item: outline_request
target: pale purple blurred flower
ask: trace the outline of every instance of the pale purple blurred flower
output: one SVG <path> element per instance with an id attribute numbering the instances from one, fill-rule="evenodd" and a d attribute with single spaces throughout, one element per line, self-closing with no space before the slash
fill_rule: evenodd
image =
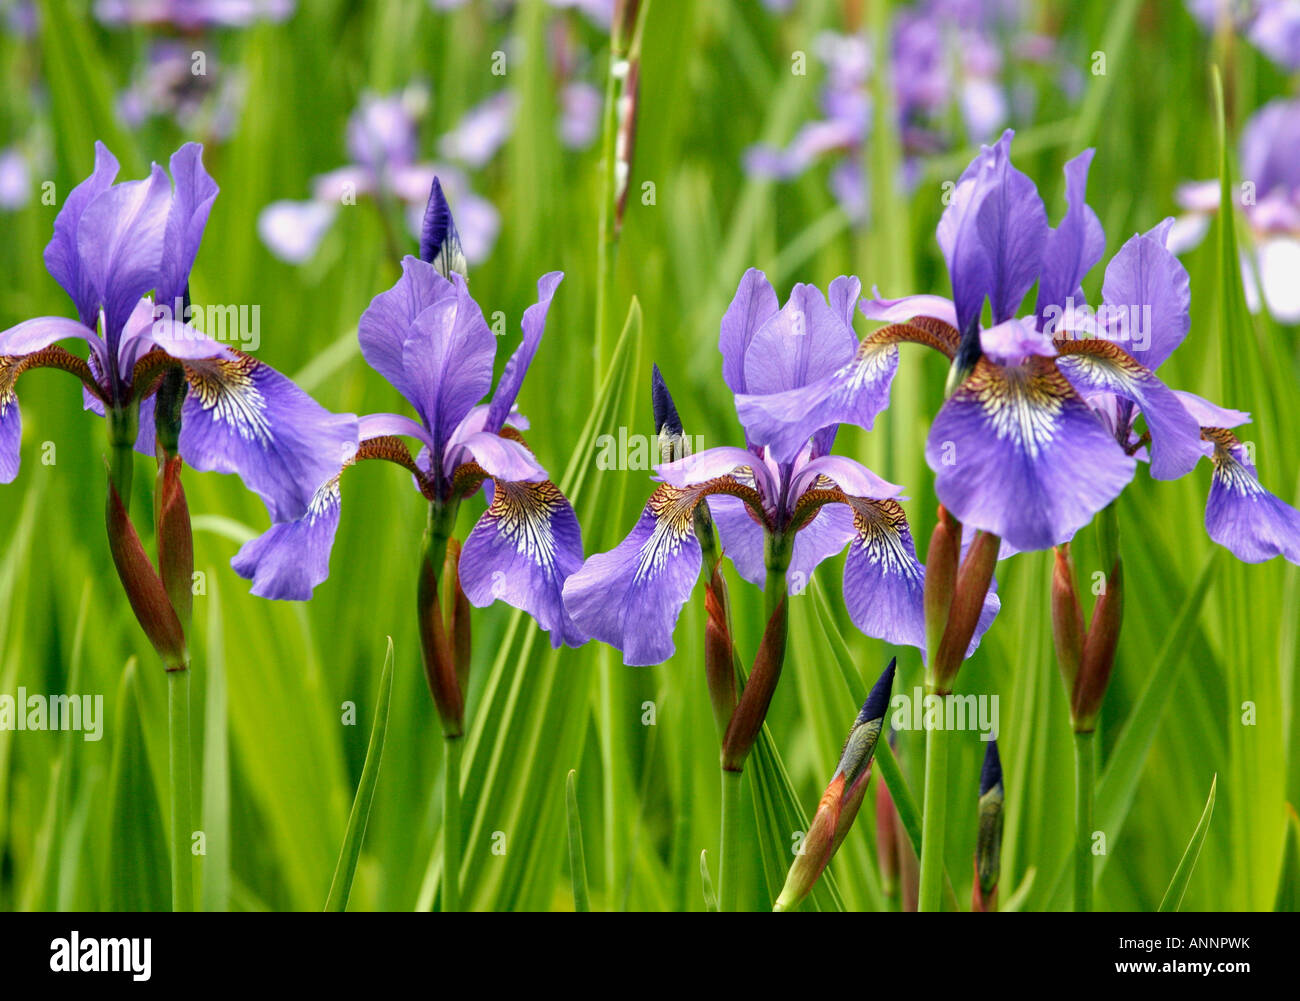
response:
<path id="1" fill-rule="evenodd" d="M 163 117 L 172 119 L 184 132 L 204 134 L 217 139 L 225 139 L 233 132 L 245 89 L 242 75 L 234 68 L 219 63 L 214 52 L 175 40 L 165 39 L 153 42 L 150 46 L 144 64 L 138 68 L 130 86 L 118 96 L 118 112 L 130 127 L 139 128 L 152 118 Z M 202 54 L 202 63 L 195 61 L 198 53 Z"/>
<path id="2" fill-rule="evenodd" d="M 94 9 L 96 18 L 106 24 L 168 24 L 183 30 L 190 30 L 208 27 L 243 27 L 262 20 L 277 22 L 286 19 L 294 12 L 295 0 L 97 0 Z"/>
<path id="3" fill-rule="evenodd" d="M 1272 316 L 1286 324 L 1300 324 L 1300 236 L 1300 99 L 1277 99 L 1254 114 L 1244 127 L 1239 144 L 1243 186 L 1236 188 L 1236 203 L 1248 224 L 1251 242 L 1241 247 L 1243 281 L 1249 308 L 1256 313 L 1265 305 Z M 1174 196 L 1186 213 L 1176 222 L 1170 237 L 1170 249 L 1179 254 L 1190 250 L 1200 243 L 1208 231 L 1211 216 L 1219 209 L 1219 181 L 1203 181 L 1182 185 Z"/>
<path id="4" fill-rule="evenodd" d="M 16 210 L 25 206 L 31 198 L 32 181 L 30 167 L 26 154 L 16 146 L 11 146 L 0 151 L 0 210 Z"/>
<path id="5" fill-rule="evenodd" d="M 487 98 L 464 114 L 456 126 L 440 139 L 439 150 L 444 157 L 462 162 L 473 168 L 481 168 L 491 160 L 508 139 L 513 127 L 516 99 L 513 91 L 503 90 Z"/>
<path id="6" fill-rule="evenodd" d="M 416 84 L 392 95 L 364 94 L 347 125 L 347 148 L 353 162 L 314 177 L 310 200 L 279 200 L 265 207 L 258 219 L 259 236 L 275 256 L 296 265 L 312 258 L 341 208 L 363 197 L 390 198 L 400 203 L 412 235 L 419 235 L 425 203 L 435 175 L 439 176 L 449 198 L 457 202 L 461 239 L 467 261 L 478 264 L 490 253 L 500 226 L 498 211 L 488 202 L 472 193 L 466 175 L 451 164 L 419 161 L 419 120 L 428 102 L 426 89 Z"/>
<path id="7" fill-rule="evenodd" d="M 1240 34 L 1275 63 L 1287 70 L 1300 69 L 1300 0 L 1187 0 L 1187 8 L 1206 31 L 1213 32 L 1225 27 Z"/>

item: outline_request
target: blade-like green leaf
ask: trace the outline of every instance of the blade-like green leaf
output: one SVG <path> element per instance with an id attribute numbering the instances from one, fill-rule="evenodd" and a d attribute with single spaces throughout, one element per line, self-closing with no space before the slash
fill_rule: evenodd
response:
<path id="1" fill-rule="evenodd" d="M 388 724 L 393 672 L 393 642 L 389 636 L 372 728 L 364 764 L 349 818 L 346 832 L 324 910 L 340 912 L 346 908 L 369 817 L 380 767 Z"/>
<path id="2" fill-rule="evenodd" d="M 590 903 L 582 831 L 582 827 L 576 788 L 576 771 L 571 769 L 566 776 L 566 808 L 568 823 L 568 835 L 569 857 L 575 912 L 590 912 Z"/>
<path id="3" fill-rule="evenodd" d="M 1210 825 L 1216 795 L 1217 775 L 1213 779 L 1207 800 L 1201 816 L 1158 909 L 1161 912 L 1177 911 L 1180 907 L 1189 881 L 1198 859 Z"/>

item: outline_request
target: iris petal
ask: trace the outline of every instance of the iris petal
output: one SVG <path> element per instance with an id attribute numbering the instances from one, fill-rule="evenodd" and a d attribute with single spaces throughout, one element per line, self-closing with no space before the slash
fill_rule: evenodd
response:
<path id="1" fill-rule="evenodd" d="M 582 543 L 578 520 L 568 501 L 552 482 L 506 482 L 494 480 L 491 503 L 466 540 L 460 559 L 460 583 L 468 600 L 478 608 L 498 599 L 525 611 L 550 633 L 553 647 L 581 645 L 587 638 L 564 604 L 564 584 L 582 565 Z"/>

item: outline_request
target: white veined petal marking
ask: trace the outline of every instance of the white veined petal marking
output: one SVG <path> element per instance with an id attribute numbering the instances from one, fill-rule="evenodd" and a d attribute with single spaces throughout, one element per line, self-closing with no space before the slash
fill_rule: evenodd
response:
<path id="1" fill-rule="evenodd" d="M 978 403 L 997 437 L 1003 440 L 1011 440 L 1034 460 L 1054 439 L 1065 402 L 1072 392 L 1069 385 L 1054 367 L 1050 372 L 1033 371 L 1027 366 L 1003 368 L 983 360 L 963 387 L 962 394 Z"/>
<path id="2" fill-rule="evenodd" d="M 1251 469 L 1239 456 L 1242 446 L 1234 434 L 1226 429 L 1202 428 L 1202 437 L 1214 444 L 1213 464 L 1213 478 L 1224 487 L 1243 497 L 1252 497 L 1266 492 Z"/>
<path id="3" fill-rule="evenodd" d="M 342 474 L 341 470 L 318 487 L 308 505 L 306 516 L 309 524 L 313 524 L 330 510 L 339 506 L 341 502 L 340 481 Z"/>
<path id="4" fill-rule="evenodd" d="M 516 551 L 547 571 L 555 571 L 556 541 L 552 525 L 552 517 L 565 501 L 558 488 L 552 482 L 505 482 L 493 480 L 493 499 L 484 517 L 494 520 L 499 536 L 514 543 Z"/>
<path id="5" fill-rule="evenodd" d="M 7 415 L 10 407 L 16 403 L 17 398 L 15 389 L 16 381 L 22 370 L 23 356 L 0 356 L 0 418 Z"/>
<path id="6" fill-rule="evenodd" d="M 858 534 L 853 545 L 861 550 L 870 562 L 881 567 L 883 573 L 920 579 L 921 573 L 916 561 L 908 552 L 904 543 L 904 534 L 909 533 L 907 521 L 901 505 L 893 500 L 876 501 L 854 497 L 851 505 L 854 513 L 854 525 Z"/>
<path id="7" fill-rule="evenodd" d="M 211 412 L 214 419 L 231 425 L 244 439 L 266 444 L 271 440 L 271 428 L 266 412 L 266 400 L 253 375 L 261 363 L 246 355 L 238 355 L 229 359 L 216 359 L 190 363 L 186 368 L 191 391 L 200 402 L 204 410 Z"/>
<path id="8" fill-rule="evenodd" d="M 641 582 L 656 573 L 679 552 L 684 541 L 693 531 L 693 512 L 702 495 L 701 488 L 678 488 L 662 485 L 650 498 L 648 506 L 655 519 L 654 530 L 640 548 L 633 582 Z"/>

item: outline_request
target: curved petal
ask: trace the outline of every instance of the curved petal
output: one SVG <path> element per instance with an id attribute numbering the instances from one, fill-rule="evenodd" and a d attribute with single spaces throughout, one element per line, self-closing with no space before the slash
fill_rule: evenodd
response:
<path id="1" fill-rule="evenodd" d="M 1053 308 L 1062 311 L 1068 310 L 1072 299 L 1079 306 L 1085 302 L 1081 286 L 1082 279 L 1102 257 L 1105 250 L 1105 233 L 1096 214 L 1085 201 L 1088 171 L 1095 152 L 1089 148 L 1065 164 L 1067 211 L 1059 226 L 1049 232 L 1044 250 L 1035 313 L 1044 323 L 1044 329 L 1052 330 L 1046 315 Z"/>
<path id="2" fill-rule="evenodd" d="M 842 503 L 825 504 L 795 535 L 790 562 L 787 572 L 787 586 L 790 594 L 797 595 L 804 592 L 817 566 L 822 562 L 840 553 L 856 534 L 851 510 Z"/>
<path id="3" fill-rule="evenodd" d="M 756 331 L 779 311 L 779 302 L 775 293 L 763 272 L 750 267 L 743 275 L 736 292 L 721 322 L 719 344 L 723 359 L 723 377 L 729 388 L 736 394 L 746 392 L 745 361 L 746 352 Z"/>
<path id="4" fill-rule="evenodd" d="M 892 500 L 874 501 L 855 498 L 852 504 L 853 539 L 846 558 L 843 579 L 845 605 L 854 624 L 864 634 L 897 645 L 912 645 L 925 652 L 924 571 L 917 558 L 911 531 L 901 505 Z"/>
<path id="5" fill-rule="evenodd" d="M 1190 286 L 1187 271 L 1165 245 L 1169 227 L 1130 238 L 1108 264 L 1103 286 L 1103 298 L 1112 322 L 1108 339 L 1119 340 L 1135 359 L 1152 371 L 1156 370 L 1182 342 L 1190 328 Z"/>
<path id="6" fill-rule="evenodd" d="M 458 444 L 470 453 L 476 463 L 494 479 L 508 481 L 546 481 L 547 472 L 536 460 L 532 453 L 520 442 L 486 431 L 477 431 L 464 436 Z M 443 471 L 449 476 L 455 470 L 453 466 Z"/>
<path id="7" fill-rule="evenodd" d="M 19 360 L 11 357 L 0 356 L 0 483 L 7 484 L 16 479 L 21 463 L 21 416 L 18 399 L 14 388 Z"/>
<path id="8" fill-rule="evenodd" d="M 180 452 L 187 463 L 197 470 L 239 474 L 246 485 L 264 499 L 274 522 L 291 521 L 307 512 L 319 486 L 355 455 L 358 444 L 358 420 L 353 414 L 331 414 L 282 374 L 248 355 L 232 351 L 233 357 L 185 361 L 189 392 L 183 407 Z"/>
<path id="9" fill-rule="evenodd" d="M 499 432 L 515 405 L 520 388 L 543 335 L 550 306 L 557 287 L 564 276 L 559 270 L 543 275 L 538 281 L 538 301 L 526 309 L 522 318 L 523 340 L 507 362 L 492 398 L 487 418 L 486 431 Z"/>
<path id="10" fill-rule="evenodd" d="M 1180 399 L 1149 370 L 1116 345 L 1108 341 L 1093 339 L 1064 343 L 1056 365 L 1080 394 L 1108 392 L 1132 401 L 1142 410 L 1151 438 L 1151 475 L 1158 479 L 1175 479 L 1191 471 L 1203 454 L 1198 421 L 1190 414 Z"/>
<path id="11" fill-rule="evenodd" d="M 563 595 L 566 608 L 582 631 L 621 650 L 625 665 L 661 664 L 675 653 L 672 635 L 677 619 L 697 580 L 702 558 L 700 546 L 694 532 L 693 512 L 701 493 L 663 485 L 653 492 L 632 532 L 610 552 L 593 555 L 565 583 Z"/>
<path id="12" fill-rule="evenodd" d="M 302 517 L 292 521 L 274 523 L 268 531 L 244 544 L 231 560 L 231 566 L 240 576 L 252 581 L 251 593 L 258 597 L 289 600 L 309 600 L 315 588 L 328 577 L 330 555 L 338 527 L 341 508 L 339 481 L 341 470 L 337 471 L 317 488 Z"/>
<path id="13" fill-rule="evenodd" d="M 768 468 L 762 460 L 749 450 L 731 446 L 719 446 L 654 466 L 655 473 L 663 482 L 680 487 L 698 485 L 718 477 L 732 474 L 739 469 L 751 469 L 761 495 L 766 499 L 775 497 L 775 491 Z"/>
<path id="14" fill-rule="evenodd" d="M 859 308 L 866 319 L 891 323 L 904 323 L 918 316 L 934 317 L 951 326 L 957 327 L 956 307 L 952 300 L 936 295 L 922 294 L 893 299 L 877 298 L 860 302 Z"/>
<path id="15" fill-rule="evenodd" d="M 729 559 L 740 576 L 760 588 L 764 586 L 766 573 L 764 560 L 765 531 L 742 499 L 724 494 L 714 494 L 707 498 L 708 505 L 721 546 L 723 556 Z"/>
<path id="16" fill-rule="evenodd" d="M 798 470 L 791 483 L 790 493 L 797 498 L 807 490 L 824 486 L 817 481 L 823 477 L 839 487 L 845 494 L 874 499 L 895 498 L 901 491 L 902 487 L 887 482 L 861 463 L 846 457 L 830 455 L 814 459 Z"/>
<path id="17" fill-rule="evenodd" d="M 1234 428 L 1251 421 L 1251 415 L 1247 412 L 1221 407 L 1190 392 L 1176 390 L 1172 391 L 1188 412 L 1198 423 L 1201 427 Z"/>
<path id="18" fill-rule="evenodd" d="M 169 303 L 184 295 L 212 205 L 218 193 L 218 187 L 202 164 L 202 145 L 190 142 L 183 145 L 172 156 L 169 164 L 174 186 L 170 208 L 165 225 L 161 271 L 156 287 L 156 298 L 159 303 Z"/>
<path id="19" fill-rule="evenodd" d="M 1023 366 L 1007 370 L 981 359 L 973 373 L 943 405 L 931 427 L 926 446 L 927 461 L 936 474 L 936 491 L 941 502 L 963 523 L 997 534 L 1021 550 L 1043 549 L 1067 539 L 1121 492 L 1133 475 L 1136 464 L 1107 433 L 1089 407 L 1048 359 L 1032 358 Z"/>
<path id="20" fill-rule="evenodd" d="M 551 636 L 552 646 L 579 646 L 588 639 L 565 607 L 563 593 L 566 580 L 583 565 L 581 533 L 575 512 L 553 482 L 504 482 L 495 480 L 491 503 L 466 540 L 460 559 L 460 583 L 468 600 L 478 608 L 499 599 L 530 614 Z"/>
<path id="21" fill-rule="evenodd" d="M 94 331 L 78 321 L 62 317 L 44 316 L 28 320 L 0 332 L 0 356 L 13 357 L 36 353 L 64 339 L 77 339 L 88 343 L 92 353 L 102 365 L 105 357 L 103 341 Z"/>
<path id="22" fill-rule="evenodd" d="M 97 141 L 95 145 L 95 164 L 92 174 L 70 191 L 55 220 L 53 235 L 44 252 L 44 259 L 47 269 L 74 302 L 83 325 L 91 329 L 95 328 L 99 307 L 99 301 L 78 248 L 77 233 L 81 218 L 88 205 L 111 187 L 119 169 L 118 162 L 103 144 Z"/>
<path id="23" fill-rule="evenodd" d="M 1213 456 L 1214 472 L 1207 502 L 1205 523 L 1210 539 L 1227 548 L 1242 561 L 1256 564 L 1281 555 L 1294 564 L 1300 564 L 1300 512 L 1266 490 L 1259 482 L 1256 470 L 1246 450 L 1231 432 L 1219 430 L 1206 431 L 1214 446 Z"/>
<path id="24" fill-rule="evenodd" d="M 470 296 L 462 276 L 452 272 L 454 294 L 440 300 L 418 314 L 411 324 L 402 348 L 402 363 L 416 395 L 412 402 L 432 432 L 438 450 L 451 436 L 458 424 L 486 394 L 491 385 L 496 342 L 479 308 Z"/>
<path id="25" fill-rule="evenodd" d="M 364 415 L 358 419 L 358 436 L 360 441 L 389 436 L 413 437 L 427 446 L 431 443 L 431 438 L 424 426 L 406 416 L 386 413 Z"/>
<path id="26" fill-rule="evenodd" d="M 800 388 L 829 375 L 851 359 L 857 347 L 857 339 L 851 327 L 827 302 L 819 289 L 812 285 L 800 284 L 794 287 L 785 306 L 754 332 L 744 356 L 744 376 L 747 393 L 759 395 Z"/>
<path id="27" fill-rule="evenodd" d="M 423 389 L 404 363 L 404 346 L 416 318 L 434 304 L 455 296 L 455 288 L 431 265 L 409 254 L 401 261 L 402 275 L 392 288 L 375 296 L 360 318 L 358 336 L 362 353 L 367 363 L 389 382 L 418 410 Z"/>
<path id="28" fill-rule="evenodd" d="M 85 276 L 105 314 L 105 333 L 111 352 L 115 351 L 120 333 L 142 296 L 157 285 L 163 250 L 163 241 L 171 194 L 170 182 L 162 168 L 155 163 L 148 179 L 119 183 L 98 195 L 83 211 L 77 229 L 77 250 Z"/>

